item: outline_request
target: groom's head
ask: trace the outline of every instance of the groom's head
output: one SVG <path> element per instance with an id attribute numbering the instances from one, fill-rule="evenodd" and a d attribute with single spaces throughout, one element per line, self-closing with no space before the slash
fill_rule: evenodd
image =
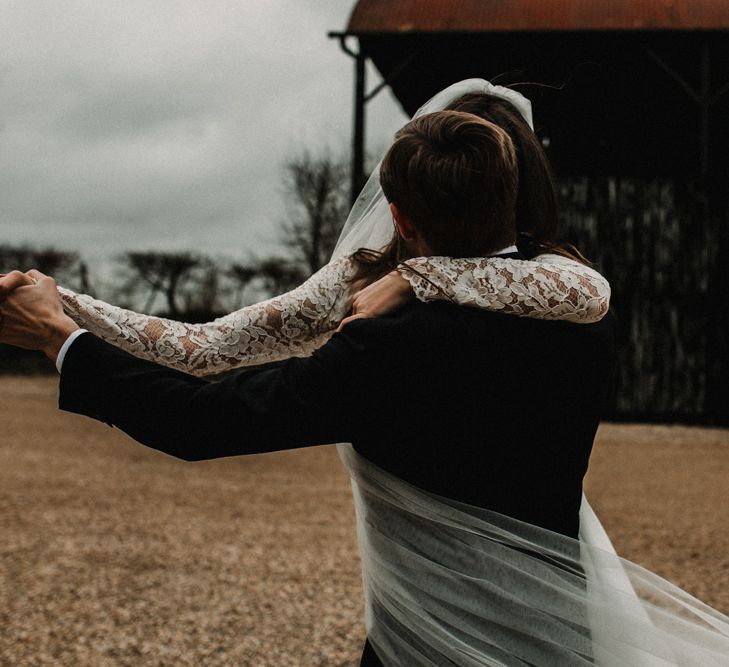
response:
<path id="1" fill-rule="evenodd" d="M 383 191 L 389 202 L 401 236 L 409 243 L 414 254 L 465 256 L 482 256 L 515 243 L 515 215 L 518 173 L 515 149 L 507 133 L 495 125 L 472 114 L 454 111 L 443 111 L 425 115 L 410 122 L 400 130 L 383 160 L 380 170 L 380 179 Z"/>

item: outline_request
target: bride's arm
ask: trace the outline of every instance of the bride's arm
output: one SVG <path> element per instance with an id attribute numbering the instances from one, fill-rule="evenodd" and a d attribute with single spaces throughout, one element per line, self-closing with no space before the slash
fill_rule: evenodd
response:
<path id="1" fill-rule="evenodd" d="M 583 324 L 600 320 L 608 311 L 611 291 L 608 281 L 596 271 L 574 260 L 556 254 L 542 254 L 530 261 L 495 257 L 486 258 L 457 259 L 446 257 L 420 257 L 408 260 L 398 270 L 411 286 L 417 298 L 422 301 L 450 300 L 458 304 L 538 319 L 564 320 Z"/>
<path id="2" fill-rule="evenodd" d="M 114 306 L 86 295 L 80 295 L 59 287 L 59 291 L 66 313 L 80 325 L 106 341 L 138 357 L 198 376 L 202 376 L 240 367 L 274 361 L 292 356 L 305 356 L 323 343 L 349 309 L 351 297 L 350 277 L 352 266 L 348 258 L 343 258 L 326 266 L 293 291 L 255 305 L 249 306 L 206 324 L 189 324 L 142 314 Z"/>
<path id="3" fill-rule="evenodd" d="M 199 376 L 295 356 L 305 356 L 325 342 L 350 307 L 352 263 L 347 257 L 325 266 L 301 286 L 286 294 L 240 310 L 206 324 L 188 324 L 141 314 L 59 288 L 66 312 L 79 324 L 105 340 L 139 357 Z M 420 300 L 449 299 L 459 304 L 530 317 L 587 322 L 599 320 L 609 308 L 610 286 L 600 274 L 577 262 L 555 255 L 541 255 L 534 261 L 492 258 L 458 259 L 443 257 L 417 258 L 408 261 L 399 270 Z"/>

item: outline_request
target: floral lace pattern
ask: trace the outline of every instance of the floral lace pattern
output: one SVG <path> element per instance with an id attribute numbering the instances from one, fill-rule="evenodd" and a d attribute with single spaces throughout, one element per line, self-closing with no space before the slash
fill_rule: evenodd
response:
<path id="1" fill-rule="evenodd" d="M 353 265 L 349 258 L 344 257 L 324 267 L 295 290 L 269 300 L 246 307 L 208 323 L 190 324 L 137 313 L 58 287 L 66 313 L 77 323 L 101 338 L 134 355 L 193 375 L 202 376 L 296 356 L 307 356 L 327 341 L 351 307 Z M 398 269 L 420 300 L 448 299 L 458 304 L 540 319 L 558 319 L 584 323 L 597 321 L 608 311 L 610 292 L 609 284 L 600 274 L 586 266 L 556 255 L 542 255 L 535 261 L 493 258 L 455 259 L 444 257 L 416 258 L 406 262 Z"/>
<path id="2" fill-rule="evenodd" d="M 449 300 L 459 304 L 526 317 L 549 320 L 562 320 L 579 323 L 589 323 L 601 320 L 609 309 L 610 286 L 607 280 L 595 270 L 568 258 L 553 254 L 543 254 L 530 261 L 494 257 L 490 258 L 456 259 L 445 257 L 419 257 L 407 261 L 400 273 L 411 285 L 417 297 L 422 301 Z"/>

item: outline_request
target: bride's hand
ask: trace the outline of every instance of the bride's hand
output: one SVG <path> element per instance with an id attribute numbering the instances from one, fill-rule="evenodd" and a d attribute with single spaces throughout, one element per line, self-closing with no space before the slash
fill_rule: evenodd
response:
<path id="1" fill-rule="evenodd" d="M 341 331 L 345 325 L 354 320 L 381 316 L 394 310 L 413 298 L 414 294 L 409 283 L 397 271 L 393 271 L 356 293 L 353 298 L 351 315 L 342 320 L 336 331 Z"/>

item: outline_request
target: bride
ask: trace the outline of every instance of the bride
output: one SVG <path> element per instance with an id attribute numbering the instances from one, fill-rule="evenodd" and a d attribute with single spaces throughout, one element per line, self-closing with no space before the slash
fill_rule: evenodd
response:
<path id="1" fill-rule="evenodd" d="M 364 573 L 368 635 L 382 665 L 729 665 L 729 619 L 656 576 L 618 557 L 584 497 L 579 540 L 422 491 L 380 470 L 345 444 L 338 449 L 352 476 Z M 191 325 L 134 313 L 61 288 L 65 311 L 83 327 L 133 354 L 198 376 L 312 352 L 328 339 L 351 311 L 354 317 L 382 314 L 411 295 L 424 301 L 447 298 L 459 304 L 521 316 L 590 323 L 607 313 L 610 291 L 604 278 L 584 264 L 576 251 L 556 245 L 556 205 L 548 163 L 531 128 L 530 102 L 516 92 L 478 80 L 467 80 L 440 92 L 417 115 L 447 108 L 476 113 L 506 129 L 518 149 L 520 180 L 517 214 L 520 248 L 530 260 L 486 258 L 407 257 L 392 239 L 393 228 L 376 169 L 350 213 L 331 262 L 294 291 L 203 325 Z"/>

